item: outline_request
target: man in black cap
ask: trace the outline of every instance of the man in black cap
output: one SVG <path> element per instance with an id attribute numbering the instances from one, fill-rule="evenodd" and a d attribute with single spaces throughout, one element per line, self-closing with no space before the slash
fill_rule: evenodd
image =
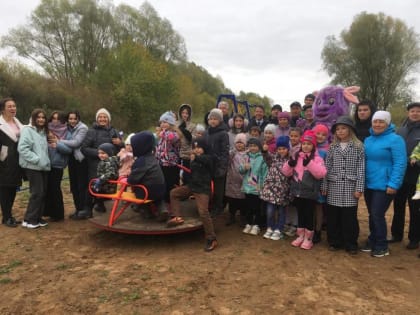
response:
<path id="1" fill-rule="evenodd" d="M 419 247 L 420 237 L 420 214 L 419 210 L 420 204 L 420 200 L 412 200 L 412 196 L 415 194 L 417 178 L 419 174 L 420 168 L 417 164 L 411 166 L 409 157 L 420 138 L 420 102 L 415 102 L 407 105 L 407 117 L 406 119 L 398 130 L 397 133 L 405 139 L 408 160 L 407 158 L 408 163 L 403 183 L 396 195 L 394 199 L 394 212 L 391 229 L 391 237 L 387 242 L 401 242 L 404 234 L 405 214 L 406 202 L 408 202 L 410 216 L 408 237 L 409 241 L 406 249 L 416 249 Z"/>

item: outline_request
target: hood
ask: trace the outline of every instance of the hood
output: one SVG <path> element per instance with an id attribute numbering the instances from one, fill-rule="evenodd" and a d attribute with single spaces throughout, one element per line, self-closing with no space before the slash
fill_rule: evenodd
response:
<path id="1" fill-rule="evenodd" d="M 130 140 L 133 151 L 133 156 L 138 157 L 143 156 L 152 152 L 154 148 L 155 140 L 154 135 L 149 131 L 143 131 L 141 132 L 136 134 L 132 136 Z"/>

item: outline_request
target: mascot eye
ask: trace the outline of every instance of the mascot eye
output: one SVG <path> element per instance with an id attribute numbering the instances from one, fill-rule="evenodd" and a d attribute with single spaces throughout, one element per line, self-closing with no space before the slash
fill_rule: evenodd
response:
<path id="1" fill-rule="evenodd" d="M 329 98 L 328 103 L 330 104 L 328 105 L 333 105 L 335 103 L 335 99 L 333 98 Z"/>

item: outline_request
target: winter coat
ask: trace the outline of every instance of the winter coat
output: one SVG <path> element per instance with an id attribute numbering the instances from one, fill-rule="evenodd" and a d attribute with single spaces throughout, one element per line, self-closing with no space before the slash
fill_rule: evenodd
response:
<path id="1" fill-rule="evenodd" d="M 227 126 L 223 123 L 222 123 L 215 127 L 209 127 L 206 132 L 205 136 L 207 137 L 208 149 L 213 159 L 214 167 L 214 171 L 213 178 L 222 178 L 226 176 L 229 162 L 229 138 L 227 132 Z"/>
<path id="2" fill-rule="evenodd" d="M 62 143 L 63 144 L 73 149 L 73 155 L 76 160 L 80 162 L 85 158 L 81 151 L 81 146 L 86 136 L 88 131 L 88 127 L 83 123 L 79 121 L 74 128 L 68 125 L 68 134 L 71 137 L 58 141 L 58 144 Z"/>
<path id="3" fill-rule="evenodd" d="M 104 127 L 94 123 L 87 133 L 82 143 L 81 147 L 81 151 L 87 160 L 88 164 L 88 178 L 95 178 L 96 176 L 97 166 L 99 162 L 98 153 L 98 148 L 101 144 L 106 143 L 112 143 L 112 138 L 117 138 L 117 137 L 121 139 L 117 130 L 110 126 Z M 119 151 L 123 144 L 119 146 L 114 145 L 114 150 L 115 154 Z"/>
<path id="4" fill-rule="evenodd" d="M 268 147 L 268 152 L 272 154 L 275 154 L 277 149 L 276 144 L 276 138 L 272 138 L 271 140 L 267 141 L 265 141 L 265 143 Z"/>
<path id="5" fill-rule="evenodd" d="M 407 119 L 398 130 L 397 134 L 401 136 L 405 141 L 407 157 L 409 157 L 412 152 L 420 139 L 420 122 L 412 122 Z M 407 159 L 407 167 L 404 178 L 404 183 L 408 183 L 410 185 L 415 185 L 418 177 L 420 173 L 420 166 L 416 164 L 412 166 L 409 162 L 409 159 Z"/>
<path id="6" fill-rule="evenodd" d="M 211 156 L 207 154 L 203 154 L 201 155 L 196 155 L 194 160 L 190 163 L 191 171 L 191 178 L 189 182 L 188 181 L 188 186 L 191 188 L 192 192 L 197 193 L 211 195 L 211 183 L 213 171 L 213 160 Z"/>
<path id="7" fill-rule="evenodd" d="M 308 199 L 317 200 L 320 192 L 320 181 L 326 174 L 326 169 L 324 164 L 324 160 L 316 152 L 314 157 L 305 167 L 303 164 L 303 160 L 310 154 L 299 151 L 298 156 L 297 163 L 295 167 L 291 167 L 288 163 L 284 163 L 282 168 L 282 172 L 285 176 L 292 177 L 291 185 L 290 189 L 291 195 L 295 197 Z"/>
<path id="8" fill-rule="evenodd" d="M 134 161 L 134 157 L 132 152 L 129 152 L 124 148 L 123 147 L 117 155 L 119 159 L 119 176 L 122 177 L 126 177 L 130 174 L 132 165 L 133 165 Z"/>
<path id="9" fill-rule="evenodd" d="M 156 148 L 156 156 L 161 166 L 174 166 L 179 163 L 179 144 L 180 146 L 179 137 L 177 132 L 169 130 L 162 130 L 160 133 L 160 138 L 158 144 Z"/>
<path id="10" fill-rule="evenodd" d="M 22 171 L 19 165 L 18 146 L 18 138 L 13 130 L 9 126 L 2 116 L 0 116 L 0 179 L 0 186 L 16 187 L 22 185 Z M 23 126 L 17 118 L 13 118 L 15 123 L 20 130 L 22 130 Z"/>
<path id="11" fill-rule="evenodd" d="M 132 166 L 130 175 L 128 176 L 127 180 L 129 184 L 140 184 L 145 186 L 148 190 L 149 195 L 149 199 L 157 201 L 163 199 L 166 189 L 164 176 L 158 162 L 152 152 L 150 152 L 144 155 L 140 156 L 139 155 Z M 135 188 L 134 191 L 137 197 L 140 198 L 141 193 L 139 188 Z"/>
<path id="12" fill-rule="evenodd" d="M 51 167 L 48 151 L 48 145 L 47 138 L 46 134 L 44 130 L 39 131 L 33 126 L 28 126 L 22 127 L 21 134 L 19 140 L 18 146 L 19 158 L 19 165 L 23 168 L 40 171 L 50 171 Z"/>
<path id="13" fill-rule="evenodd" d="M 260 128 L 260 129 L 262 133 L 269 122 L 269 120 L 264 116 L 262 120 L 262 121 L 261 125 L 258 125 L 258 124 L 255 117 L 252 117 L 249 122 L 248 129 L 249 131 L 252 127 L 257 126 Z"/>
<path id="14" fill-rule="evenodd" d="M 107 182 L 110 180 L 117 180 L 119 176 L 118 174 L 119 164 L 117 156 L 112 156 L 105 159 L 99 161 L 97 168 L 97 177 L 100 182 L 100 192 L 102 193 L 111 194 L 116 192 L 117 184 Z"/>
<path id="15" fill-rule="evenodd" d="M 276 128 L 275 137 L 276 139 L 281 136 L 289 136 L 290 130 L 290 126 L 286 127 L 282 127 L 278 126 Z"/>
<path id="16" fill-rule="evenodd" d="M 392 123 L 384 132 L 376 136 L 371 129 L 371 136 L 367 137 L 364 143 L 365 147 L 366 173 L 366 188 L 374 190 L 386 191 L 387 187 L 398 190 L 402 184 L 407 164 L 406 146 L 403 138 L 394 132 L 394 126 Z"/>
<path id="17" fill-rule="evenodd" d="M 239 152 L 235 150 L 231 150 L 229 158 L 229 165 L 226 178 L 225 192 L 225 196 L 232 198 L 241 199 L 245 198 L 245 194 L 241 191 L 243 179 L 243 174 L 239 173 L 240 166 L 246 162 L 248 158 L 246 151 Z"/>
<path id="18" fill-rule="evenodd" d="M 351 140 L 343 151 L 339 142 L 331 144 L 327 154 L 326 161 L 327 174 L 322 183 L 321 191 L 327 191 L 327 203 L 334 206 L 341 207 L 352 207 L 358 205 L 358 199 L 354 197 L 354 192 L 364 192 L 365 176 L 365 158 L 363 144 L 358 145 Z"/>
<path id="19" fill-rule="evenodd" d="M 241 165 L 239 170 L 241 174 L 244 174 L 242 185 L 242 190 L 245 194 L 249 194 L 258 195 L 261 193 L 266 175 L 267 175 L 268 168 L 266 163 L 261 152 L 255 153 L 247 153 L 247 160 L 245 163 L 250 163 L 250 169 L 245 169 L 245 164 Z"/>
<path id="20" fill-rule="evenodd" d="M 281 171 L 283 164 L 288 162 L 288 157 L 282 158 L 278 153 L 272 154 L 269 153 L 265 155 L 267 164 L 269 168 L 267 175 L 264 182 L 262 191 L 260 197 L 263 200 L 272 204 L 286 206 L 290 203 L 292 198 L 290 194 L 290 179 L 284 175 Z"/>
<path id="21" fill-rule="evenodd" d="M 180 158 L 184 160 L 189 160 L 191 152 L 193 135 L 194 135 L 196 126 L 195 124 L 191 122 L 192 114 L 192 109 L 190 105 L 186 104 L 182 104 L 179 108 L 178 112 L 178 116 L 180 119 L 178 122 L 178 127 L 180 131 L 179 138 L 180 142 L 179 153 Z M 189 115 L 188 119 L 185 123 L 181 118 L 181 113 L 184 109 L 188 109 Z"/>
<path id="22" fill-rule="evenodd" d="M 51 165 L 52 168 L 63 169 L 67 166 L 69 157 L 72 153 L 72 149 L 68 146 L 63 143 L 57 142 L 57 146 L 55 148 L 50 146 L 48 148 Z"/>

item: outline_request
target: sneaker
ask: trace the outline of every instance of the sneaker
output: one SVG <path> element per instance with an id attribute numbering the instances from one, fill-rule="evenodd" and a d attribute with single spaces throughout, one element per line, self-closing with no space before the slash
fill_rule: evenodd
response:
<path id="1" fill-rule="evenodd" d="M 207 252 L 209 252 L 215 249 L 218 245 L 218 243 L 216 239 L 212 239 L 214 240 L 207 240 L 206 245 L 204 249 Z"/>
<path id="2" fill-rule="evenodd" d="M 365 246 L 361 247 L 360 250 L 360 251 L 370 253 L 368 252 L 372 252 L 372 246 L 371 248 L 370 244 L 366 243 Z"/>
<path id="3" fill-rule="evenodd" d="M 415 191 L 417 192 L 413 195 L 412 200 L 419 200 L 420 198 L 420 191 Z"/>
<path id="4" fill-rule="evenodd" d="M 285 236 L 280 230 L 276 229 L 272 234 L 270 239 L 275 241 L 280 240 L 285 238 Z"/>
<path id="5" fill-rule="evenodd" d="M 288 235 L 286 236 L 292 237 L 296 236 L 296 227 L 294 226 L 290 226 L 288 230 L 283 232 L 285 233 L 284 234 Z"/>
<path id="6" fill-rule="evenodd" d="M 388 256 L 389 254 L 389 250 L 387 249 L 384 249 L 380 250 L 374 250 L 371 252 L 371 256 L 374 257 L 381 257 Z"/>
<path id="7" fill-rule="evenodd" d="M 42 219 L 41 218 L 38 222 L 38 225 L 42 227 L 48 226 L 48 222 Z"/>
<path id="8" fill-rule="evenodd" d="M 263 236 L 264 238 L 269 239 L 270 239 L 273 233 L 273 230 L 271 228 L 267 228 L 267 229 L 264 235 Z"/>
<path id="9" fill-rule="evenodd" d="M 249 233 L 249 234 L 254 235 L 258 235 L 260 233 L 260 229 L 258 225 L 253 225 L 250 232 Z"/>
<path id="10" fill-rule="evenodd" d="M 34 224 L 26 222 L 27 221 L 23 221 L 22 224 L 22 226 L 30 229 L 35 229 L 40 227 L 39 223 Z"/>
<path id="11" fill-rule="evenodd" d="M 242 232 L 246 234 L 249 234 L 252 228 L 252 226 L 248 224 L 246 224 L 245 227 Z"/>

